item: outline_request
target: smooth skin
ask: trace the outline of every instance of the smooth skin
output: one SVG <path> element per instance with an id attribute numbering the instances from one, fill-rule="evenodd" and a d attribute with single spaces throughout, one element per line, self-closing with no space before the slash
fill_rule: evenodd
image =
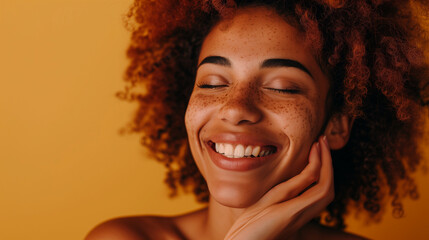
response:
<path id="1" fill-rule="evenodd" d="M 207 208 L 176 217 L 141 216 L 117 218 L 100 224 L 89 233 L 85 240 L 184 239 L 233 240 L 288 239 L 365 239 L 357 236 L 318 225 L 309 221 L 320 214 L 334 198 L 333 173 L 330 149 L 341 149 L 348 141 L 353 120 L 339 113 L 327 119 L 326 108 L 328 101 L 329 80 L 317 63 L 310 47 L 306 45 L 302 34 L 272 10 L 264 7 L 251 7 L 239 10 L 232 20 L 220 22 L 205 39 L 201 50 L 195 86 L 187 110 L 185 119 L 191 150 L 197 165 L 208 183 L 210 194 L 210 200 Z M 249 142 L 276 146 L 277 151 L 266 158 L 260 167 L 244 170 L 226 170 L 214 164 L 212 156 L 217 156 L 209 146 L 210 141 L 233 143 Z M 288 59 L 274 64 L 270 59 Z M 326 127 L 321 137 L 320 132 L 326 121 Z"/>

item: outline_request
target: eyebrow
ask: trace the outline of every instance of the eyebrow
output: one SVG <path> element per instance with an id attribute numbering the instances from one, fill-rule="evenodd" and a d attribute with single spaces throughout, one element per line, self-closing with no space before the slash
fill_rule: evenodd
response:
<path id="1" fill-rule="evenodd" d="M 299 62 L 295 60 L 289 59 L 275 58 L 273 59 L 267 59 L 263 61 L 260 68 L 266 68 L 287 67 L 292 67 L 297 68 L 303 71 L 309 75 L 313 78 L 312 74 L 310 72 L 304 65 Z M 201 65 L 209 63 L 227 67 L 231 67 L 232 65 L 229 59 L 219 56 L 208 56 L 202 60 L 198 66 L 198 69 Z"/>
<path id="2" fill-rule="evenodd" d="M 229 67 L 233 66 L 232 65 L 231 63 L 227 58 L 219 56 L 209 56 L 205 58 L 204 58 L 198 66 L 198 69 L 201 65 L 205 64 L 210 63 L 219 65 Z"/>
<path id="3" fill-rule="evenodd" d="M 266 68 L 285 67 L 292 67 L 297 68 L 305 72 L 313 78 L 313 77 L 309 70 L 302 64 L 297 61 L 289 59 L 266 59 L 268 60 L 264 60 L 261 66 L 261 68 Z"/>

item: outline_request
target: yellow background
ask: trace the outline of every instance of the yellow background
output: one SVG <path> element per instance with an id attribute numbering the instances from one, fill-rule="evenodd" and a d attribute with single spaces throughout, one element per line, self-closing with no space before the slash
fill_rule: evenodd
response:
<path id="1" fill-rule="evenodd" d="M 114 96 L 115 92 L 123 88 L 122 75 L 127 64 L 125 56 L 129 35 L 123 26 L 122 18 L 132 0 L 36 0 L 32 1 L 0 0 L 0 210 L 0 239 L 59 239 L 63 240 L 82 239 L 94 225 L 109 218 L 126 215 L 147 214 L 173 214 L 182 213 L 199 207 L 193 200 L 192 196 L 182 196 L 173 200 L 167 198 L 167 190 L 163 183 L 164 170 L 162 166 L 145 157 L 144 150 L 139 146 L 139 136 L 119 136 L 118 131 L 130 118 L 135 106 L 118 100 Z M 388 212 L 384 221 L 377 225 L 367 226 L 352 219 L 349 230 L 376 239 L 422 239 L 429 234 L 429 189 L 427 176 L 418 175 L 421 197 L 419 201 L 406 201 L 406 216 L 398 220 L 392 218 Z"/>

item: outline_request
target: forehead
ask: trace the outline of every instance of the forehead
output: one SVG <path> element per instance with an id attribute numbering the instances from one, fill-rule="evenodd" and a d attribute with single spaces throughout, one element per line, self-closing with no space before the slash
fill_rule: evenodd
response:
<path id="1" fill-rule="evenodd" d="M 207 36 L 201 49 L 199 62 L 203 58 L 209 55 L 232 55 L 226 57 L 235 57 L 239 59 L 248 59 L 270 57 L 280 57 L 293 58 L 299 60 L 299 58 L 313 58 L 309 47 L 304 44 L 304 34 L 294 27 L 287 23 L 285 19 L 277 14 L 274 10 L 264 7 L 248 7 L 250 8 L 238 9 L 235 15 L 232 19 L 224 20 L 217 24 Z"/>

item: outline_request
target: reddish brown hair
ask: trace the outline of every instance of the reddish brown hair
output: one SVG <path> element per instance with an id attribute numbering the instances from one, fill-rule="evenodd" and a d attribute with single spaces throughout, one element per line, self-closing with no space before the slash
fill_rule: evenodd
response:
<path id="1" fill-rule="evenodd" d="M 184 121 L 184 115 L 194 82 L 198 54 L 203 40 L 213 26 L 222 19 L 232 17 L 237 8 L 253 5 L 270 7 L 291 24 L 304 32 L 323 68 L 331 78 L 330 94 L 333 100 L 330 113 L 345 113 L 355 118 L 350 140 L 343 149 L 332 152 L 335 175 L 335 199 L 327 208 L 327 220 L 333 227 L 344 228 L 343 218 L 350 203 L 374 216 L 381 209 L 383 199 L 390 195 L 395 216 L 402 216 L 401 199 L 406 195 L 417 198 L 416 188 L 410 175 L 421 162 L 422 158 L 418 145 L 422 140 L 429 84 L 428 69 L 421 46 L 426 44 L 425 33 L 412 13 L 413 7 L 427 13 L 428 1 L 415 1 L 415 6 L 408 1 L 368 0 L 364 1 L 332 0 L 225 1 L 217 0 L 194 1 L 190 0 L 163 1 L 135 0 L 128 14 L 132 36 L 128 56 L 131 61 L 125 76 L 128 83 L 125 91 L 119 93 L 118 97 L 140 104 L 128 131 L 143 133 L 142 144 L 148 148 L 154 158 L 163 163 L 168 169 L 166 181 L 175 194 L 178 185 L 191 190 L 200 202 L 207 201 L 209 195 L 206 184 L 193 161 L 188 145 Z"/>

